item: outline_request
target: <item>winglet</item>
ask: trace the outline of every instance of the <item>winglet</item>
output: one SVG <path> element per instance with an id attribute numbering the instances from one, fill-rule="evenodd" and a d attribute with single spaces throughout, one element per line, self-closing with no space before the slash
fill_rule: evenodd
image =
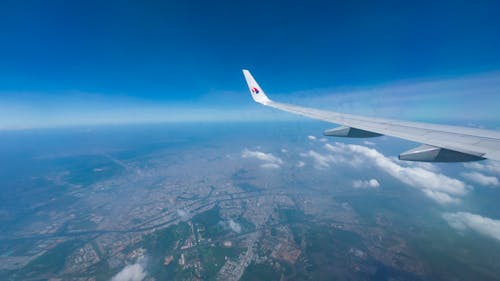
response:
<path id="1" fill-rule="evenodd" d="M 245 69 L 242 69 L 243 73 L 251 94 L 254 101 L 265 105 L 272 101 L 267 97 L 265 93 L 255 80 L 249 71 Z"/>

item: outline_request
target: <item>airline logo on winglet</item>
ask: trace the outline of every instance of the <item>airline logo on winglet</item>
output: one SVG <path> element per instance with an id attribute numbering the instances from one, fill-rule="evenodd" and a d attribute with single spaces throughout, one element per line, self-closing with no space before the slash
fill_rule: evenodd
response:
<path id="1" fill-rule="evenodd" d="M 259 90 L 255 87 L 254 86 L 251 90 L 252 93 L 258 94 L 259 92 Z"/>

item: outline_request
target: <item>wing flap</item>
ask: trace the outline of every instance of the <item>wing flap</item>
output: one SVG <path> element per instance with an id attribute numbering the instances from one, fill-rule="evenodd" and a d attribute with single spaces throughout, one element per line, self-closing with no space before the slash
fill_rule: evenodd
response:
<path id="1" fill-rule="evenodd" d="M 483 160 L 485 159 L 482 157 L 464 153 L 446 149 L 437 147 L 431 146 L 425 144 L 418 147 L 402 153 L 397 157 L 401 160 L 413 161 L 428 162 L 465 162 Z"/>

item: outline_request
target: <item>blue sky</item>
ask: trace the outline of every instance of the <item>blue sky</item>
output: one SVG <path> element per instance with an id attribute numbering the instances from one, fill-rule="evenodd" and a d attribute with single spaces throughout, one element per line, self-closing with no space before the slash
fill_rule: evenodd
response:
<path id="1" fill-rule="evenodd" d="M 483 75 L 499 77 L 500 61 L 500 4 L 496 1 L 48 1 L 3 1 L 0 5 L 0 107 L 0 128 L 37 127 L 91 123 L 111 123 L 115 122 L 214 119 L 238 119 L 242 110 L 250 109 L 269 117 L 274 115 L 251 106 L 247 96 L 236 96 L 245 91 L 240 68 L 250 68 L 267 92 L 276 93 L 280 98 L 299 93 L 308 97 L 364 89 L 404 83 L 417 84 L 427 81 L 459 80 L 463 77 Z M 490 100 L 496 96 L 479 92 L 472 100 L 477 100 L 477 96 Z"/>

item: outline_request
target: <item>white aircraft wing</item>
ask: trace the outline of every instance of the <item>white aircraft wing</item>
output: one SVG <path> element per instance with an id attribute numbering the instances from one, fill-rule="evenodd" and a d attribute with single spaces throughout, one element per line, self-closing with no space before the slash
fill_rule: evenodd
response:
<path id="1" fill-rule="evenodd" d="M 264 105 L 288 112 L 341 125 L 337 128 L 324 131 L 324 135 L 328 136 L 349 137 L 373 137 L 384 135 L 396 137 L 424 144 L 416 148 L 399 154 L 400 160 L 432 162 L 459 162 L 491 159 L 500 161 L 500 132 L 473 128 L 402 121 L 353 115 L 293 105 L 271 101 L 255 80 L 248 70 L 242 70 L 254 101 Z"/>

